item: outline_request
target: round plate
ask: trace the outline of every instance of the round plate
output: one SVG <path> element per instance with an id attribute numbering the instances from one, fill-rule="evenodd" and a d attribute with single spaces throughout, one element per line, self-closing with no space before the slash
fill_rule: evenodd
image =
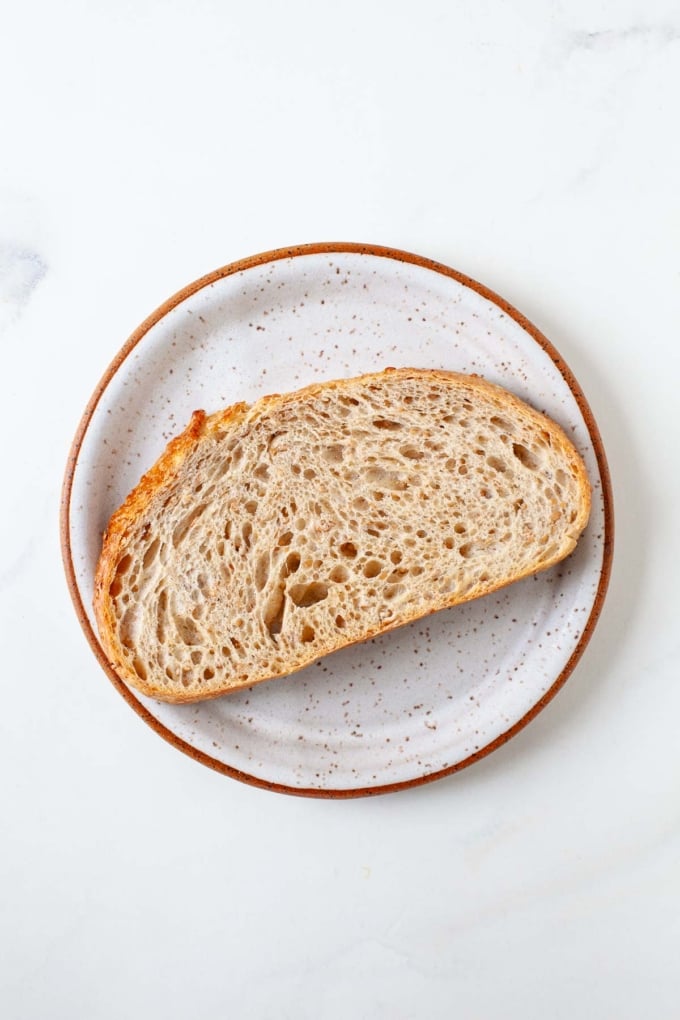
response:
<path id="1" fill-rule="evenodd" d="M 162 736 L 199 761 L 233 777 L 280 791 L 321 796 L 367 795 L 417 784 L 457 770 L 495 749 L 535 716 L 565 681 L 581 655 L 600 612 L 611 564 L 612 516 L 608 471 L 599 433 L 580 388 L 552 345 L 520 314 L 489 290 L 459 273 L 418 256 L 383 248 L 340 243 L 311 245 L 265 253 L 219 269 L 176 294 L 138 328 L 105 373 L 82 418 L 67 466 L 62 503 L 62 544 L 67 577 L 80 622 L 101 665 L 127 702 Z M 379 638 L 326 657 L 291 677 L 195 705 L 166 705 L 135 693 L 112 671 L 96 637 L 91 607 L 93 579 L 102 533 L 112 513 L 197 407 L 212 412 L 237 401 L 293 390 L 314 381 L 354 376 L 391 366 L 434 367 L 479 374 L 510 389 L 561 424 L 584 457 L 593 486 L 593 509 L 589 525 L 571 558 L 556 567 L 475 602 L 430 616 Z"/>

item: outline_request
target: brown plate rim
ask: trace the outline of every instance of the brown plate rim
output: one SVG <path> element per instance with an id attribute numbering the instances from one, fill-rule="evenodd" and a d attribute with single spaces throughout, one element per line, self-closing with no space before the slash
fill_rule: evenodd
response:
<path id="1" fill-rule="evenodd" d="M 62 557 L 69 591 L 80 625 L 96 658 L 113 685 L 139 716 L 170 744 L 200 763 L 249 785 L 287 794 L 328 799 L 343 799 L 375 795 L 407 789 L 437 780 L 461 770 L 492 753 L 528 725 L 556 695 L 573 671 L 587 646 L 600 615 L 609 583 L 613 556 L 614 524 L 612 486 L 606 455 L 598 426 L 579 383 L 555 347 L 534 324 L 508 302 L 481 283 L 458 271 L 431 259 L 391 247 L 351 242 L 319 242 L 271 250 L 230 263 L 199 278 L 177 292 L 157 308 L 131 335 L 106 369 L 91 397 L 80 420 L 70 449 L 63 481 L 60 506 L 60 536 Z M 522 718 L 488 744 L 463 760 L 436 772 L 400 782 L 372 787 L 337 789 L 300 788 L 272 782 L 239 770 L 214 758 L 183 740 L 155 718 L 113 670 L 102 649 L 85 610 L 77 583 L 70 538 L 71 497 L 75 473 L 83 441 L 101 396 L 130 353 L 156 323 L 193 294 L 220 279 L 265 263 L 308 255 L 350 253 L 387 258 L 425 268 L 455 280 L 494 304 L 521 326 L 549 356 L 569 387 L 581 411 L 593 445 L 601 480 L 604 509 L 604 538 L 602 566 L 598 586 L 589 618 L 579 641 L 566 664 L 549 689 Z"/>

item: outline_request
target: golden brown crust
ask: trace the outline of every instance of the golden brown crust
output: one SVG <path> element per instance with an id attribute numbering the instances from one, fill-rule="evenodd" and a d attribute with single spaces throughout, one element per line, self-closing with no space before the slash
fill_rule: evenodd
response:
<path id="1" fill-rule="evenodd" d="M 584 463 L 563 431 L 556 423 L 506 390 L 478 376 L 433 369 L 387 368 L 383 372 L 367 373 L 359 377 L 315 383 L 293 393 L 267 395 L 249 406 L 242 401 L 209 416 L 203 411 L 195 411 L 187 428 L 171 442 L 154 466 L 146 473 L 111 519 L 102 539 L 102 549 L 95 576 L 93 605 L 102 645 L 112 667 L 124 681 L 146 695 L 174 703 L 188 703 L 222 696 L 226 693 L 297 672 L 316 660 L 320 654 L 310 649 L 308 657 L 299 659 L 291 667 L 276 673 L 250 676 L 246 682 L 237 682 L 225 690 L 202 692 L 159 690 L 144 681 L 131 668 L 119 649 L 112 604 L 109 592 L 126 538 L 130 529 L 148 509 L 151 503 L 172 487 L 186 459 L 204 437 L 256 421 L 272 409 L 298 403 L 319 393 L 351 385 L 357 387 L 388 374 L 397 378 L 427 378 L 448 384 L 462 385 L 469 391 L 482 393 L 498 406 L 499 411 L 512 409 L 515 414 L 549 435 L 551 444 L 559 448 L 574 474 L 581 494 L 580 511 L 570 530 L 572 538 L 553 555 L 512 578 L 512 583 L 553 566 L 572 551 L 580 534 L 587 524 L 591 506 L 591 488 Z M 479 583 L 463 595 L 449 594 L 433 599 L 429 612 L 437 612 L 489 594 L 505 586 L 509 581 L 493 584 Z M 340 641 L 324 654 L 365 641 L 414 621 L 424 614 L 416 612 L 412 616 L 369 629 L 359 639 Z"/>

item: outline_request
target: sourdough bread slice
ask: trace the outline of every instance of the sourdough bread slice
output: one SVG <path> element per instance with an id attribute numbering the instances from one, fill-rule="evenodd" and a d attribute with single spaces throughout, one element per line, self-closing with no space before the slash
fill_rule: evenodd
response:
<path id="1" fill-rule="evenodd" d="M 110 520 L 96 573 L 94 605 L 102 646 L 119 676 L 145 694 L 176 703 L 209 698 L 296 671 L 321 656 L 436 611 L 483 595 L 558 562 L 572 551 L 590 513 L 590 488 L 583 462 L 561 428 L 507 391 L 476 377 L 434 370 L 394 369 L 357 378 L 314 385 L 293 394 L 268 396 L 251 406 L 241 403 L 209 417 L 197 410 L 186 431 L 175 439 Z"/>

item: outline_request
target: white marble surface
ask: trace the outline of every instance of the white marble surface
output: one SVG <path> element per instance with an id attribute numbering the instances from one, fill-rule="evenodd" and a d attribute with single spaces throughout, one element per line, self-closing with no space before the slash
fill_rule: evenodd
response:
<path id="1" fill-rule="evenodd" d="M 0 1013 L 11 1018 L 378 1018 L 676 1019 L 680 1009 L 680 739 L 677 419 L 680 307 L 680 9 L 676 1 L 446 3 L 240 4 L 180 0 L 99 5 L 42 1 L 7 7 L 0 36 L 0 332 L 4 381 L 0 588 L 5 698 L 0 720 L 1 806 Z M 104 367 L 132 329 L 174 290 L 220 264 L 279 245 L 327 239 L 364 240 L 409 249 L 453 265 L 502 293 L 548 334 L 576 373 L 599 420 L 610 460 L 617 503 L 617 548 L 609 599 L 585 658 L 556 700 L 519 737 L 471 769 L 427 787 L 377 799 L 326 803 L 273 795 L 224 778 L 185 758 L 144 726 L 103 676 L 85 643 L 68 599 L 58 551 L 58 496 L 65 459 L 81 410 Z"/>

